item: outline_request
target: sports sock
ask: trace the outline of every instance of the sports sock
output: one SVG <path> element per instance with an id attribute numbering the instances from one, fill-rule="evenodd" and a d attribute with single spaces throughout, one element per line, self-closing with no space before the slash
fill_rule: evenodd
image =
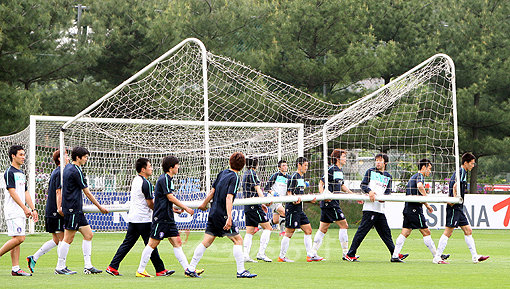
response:
<path id="1" fill-rule="evenodd" d="M 286 236 L 285 235 L 282 239 L 281 244 L 281 248 L 279 257 L 283 259 L 284 258 L 285 258 L 287 251 L 289 247 L 290 242 L 290 238 L 289 238 Z"/>
<path id="2" fill-rule="evenodd" d="M 66 258 L 69 250 L 70 244 L 67 243 L 63 241 L 62 240 L 59 244 L 58 249 L 58 260 L 56 269 L 59 270 L 61 270 L 65 268 L 66 266 Z"/>
<path id="3" fill-rule="evenodd" d="M 445 249 L 449 238 L 445 235 L 443 233 L 440 238 L 438 244 L 436 252 L 436 257 L 440 257 L 443 254 L 444 250 Z"/>
<path id="4" fill-rule="evenodd" d="M 194 252 L 194 254 L 188 267 L 189 270 L 191 271 L 195 271 L 198 264 L 204 253 L 206 249 L 206 248 L 201 242 L 197 247 Z"/>
<path id="5" fill-rule="evenodd" d="M 245 258 L 249 258 L 250 253 L 252 244 L 253 236 L 252 234 L 246 233 L 244 238 L 243 240 L 244 254 Z"/>
<path id="6" fill-rule="evenodd" d="M 340 229 L 339 232 L 339 241 L 340 241 L 344 257 L 347 253 L 349 248 L 348 245 L 348 236 L 347 229 Z"/>
<path id="7" fill-rule="evenodd" d="M 477 257 L 478 254 L 477 253 L 475 243 L 473 238 L 472 235 L 465 235 L 465 241 L 471 253 L 473 258 Z"/>
<path id="8" fill-rule="evenodd" d="M 435 244 L 430 235 L 423 237 L 423 241 L 430 251 L 433 257 L 436 255 L 436 249 Z"/>
<path id="9" fill-rule="evenodd" d="M 392 258 L 398 258 L 402 248 L 405 242 L 406 238 L 404 235 L 400 234 L 397 238 L 395 244 L 395 248 L 392 255 Z"/>
<path id="10" fill-rule="evenodd" d="M 90 240 L 83 240 L 82 244 L 82 248 L 84 259 L 84 268 L 89 268 L 93 267 L 93 266 L 91 262 L 91 257 L 92 245 Z"/>
<path id="11" fill-rule="evenodd" d="M 50 240 L 46 242 L 40 247 L 40 248 L 33 256 L 33 257 L 36 262 L 39 258 L 40 257 L 58 245 L 53 241 L 55 240 Z"/>
<path id="12" fill-rule="evenodd" d="M 182 247 L 174 247 L 173 250 L 174 250 L 174 254 L 178 261 L 180 263 L 184 270 L 186 270 L 189 266 L 189 264 L 185 255 L 183 251 Z"/>
<path id="13" fill-rule="evenodd" d="M 308 257 L 312 257 L 314 256 L 314 252 L 312 250 L 312 239 L 311 235 L 304 235 L 304 241 L 305 247 L 307 254 Z"/>
<path id="14" fill-rule="evenodd" d="M 20 270 L 20 266 L 18 265 L 14 266 L 12 266 L 12 271 L 14 272 L 18 272 L 16 271 Z"/>
<path id="15" fill-rule="evenodd" d="M 241 245 L 234 245 L 233 248 L 233 254 L 236 261 L 237 269 L 237 273 L 241 273 L 245 271 L 244 262 L 243 250 Z"/>
<path id="16" fill-rule="evenodd" d="M 317 231 L 314 237 L 312 250 L 313 250 L 314 255 L 316 254 L 320 247 L 322 243 L 323 239 L 325 235 L 322 231 L 318 230 Z"/>
<path id="17" fill-rule="evenodd" d="M 279 224 L 280 226 L 280 231 L 283 232 L 285 231 L 285 217 L 280 216 Z"/>
<path id="18" fill-rule="evenodd" d="M 144 249 L 142 253 L 142 254 L 138 270 L 136 271 L 139 273 L 143 273 L 145 270 L 147 264 L 154 249 L 147 245 Z"/>
<path id="19" fill-rule="evenodd" d="M 263 230 L 260 240 L 260 245 L 258 255 L 260 256 L 264 256 L 268 243 L 270 239 L 271 234 L 271 230 Z"/>

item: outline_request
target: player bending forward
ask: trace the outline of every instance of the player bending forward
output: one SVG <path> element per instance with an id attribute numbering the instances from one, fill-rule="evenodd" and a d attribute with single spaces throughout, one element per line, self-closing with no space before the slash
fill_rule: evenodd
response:
<path id="1" fill-rule="evenodd" d="M 233 252 L 237 267 L 237 278 L 253 278 L 258 275 L 250 273 L 244 266 L 243 240 L 238 231 L 238 228 L 233 224 L 232 213 L 233 203 L 241 182 L 238 173 L 243 169 L 246 161 L 244 155 L 240 152 L 236 152 L 231 155 L 229 160 L 230 168 L 219 173 L 212 186 L 211 190 L 202 204 L 199 208 L 204 211 L 211 200 L 213 200 L 210 211 L 203 240 L 196 248 L 192 259 L 188 268 L 184 274 L 189 277 L 200 277 L 196 268 L 205 251 L 214 241 L 216 237 L 227 237 L 234 243 Z"/>
<path id="2" fill-rule="evenodd" d="M 472 255 L 472 259 L 473 263 L 478 263 L 487 260 L 489 256 L 478 255 L 473 237 L 472 236 L 472 229 L 463 211 L 463 203 L 459 204 L 448 204 L 446 208 L 446 224 L 444 232 L 440 238 L 435 256 L 433 259 L 433 263 L 439 264 L 443 264 L 441 257 L 446 246 L 449 238 L 452 234 L 455 228 L 460 226 L 465 235 L 465 241 Z M 467 172 L 472 170 L 476 163 L 475 156 L 470 153 L 465 153 L 461 159 L 462 164 L 460 168 L 460 193 L 463 200 L 467 188 Z M 456 175 L 454 171 L 449 183 L 449 196 L 454 197 L 458 196 L 456 179 Z"/>

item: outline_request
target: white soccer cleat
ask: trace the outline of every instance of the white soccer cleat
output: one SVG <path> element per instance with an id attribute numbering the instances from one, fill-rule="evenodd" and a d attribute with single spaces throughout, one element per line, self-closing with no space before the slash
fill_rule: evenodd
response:
<path id="1" fill-rule="evenodd" d="M 265 255 L 257 255 L 257 260 L 260 260 L 266 262 L 272 262 L 272 259 L 269 258 Z"/>
<path id="2" fill-rule="evenodd" d="M 249 257 L 245 257 L 244 260 L 245 263 L 258 263 L 258 261 L 256 260 L 254 260 Z"/>

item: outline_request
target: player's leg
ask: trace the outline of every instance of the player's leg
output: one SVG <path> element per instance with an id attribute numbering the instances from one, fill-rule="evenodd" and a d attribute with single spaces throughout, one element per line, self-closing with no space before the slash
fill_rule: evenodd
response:
<path id="1" fill-rule="evenodd" d="M 331 223 L 323 221 L 322 217 L 321 215 L 321 219 L 319 228 L 316 233 L 314 237 L 312 251 L 313 249 L 313 255 L 317 255 L 317 253 L 322 243 L 324 237 L 327 232 L 329 227 Z"/>
<path id="2" fill-rule="evenodd" d="M 12 270 L 11 275 L 16 276 L 29 276 L 33 275 L 31 273 L 27 273 L 22 270 L 21 269 L 19 265 L 19 259 L 21 250 L 20 249 L 20 245 L 18 245 L 11 249 L 10 251 L 12 266 Z M 25 238 L 25 236 L 15 236 L 22 242 L 23 242 Z"/>
<path id="3" fill-rule="evenodd" d="M 294 261 L 287 258 L 286 255 L 288 249 L 290 244 L 290 239 L 293 235 L 295 231 L 295 228 L 291 228 L 289 222 L 288 224 L 288 220 L 291 218 L 287 218 L 285 232 L 285 234 L 282 239 L 281 244 L 281 248 L 278 260 L 278 262 L 294 262 Z M 292 215 L 287 215 L 290 216 Z"/>
<path id="4" fill-rule="evenodd" d="M 139 277 L 153 277 L 147 273 L 145 269 L 148 262 L 154 250 L 159 244 L 162 240 L 158 238 L 159 234 L 152 234 L 151 232 L 151 238 L 150 238 L 148 243 L 145 247 L 142 253 L 138 269 L 137 270 L 136 276 Z M 162 238 L 164 237 L 163 235 Z"/>
<path id="5" fill-rule="evenodd" d="M 237 278 L 253 278 L 257 276 L 256 274 L 253 274 L 246 270 L 244 264 L 244 258 L 242 249 L 243 241 L 242 237 L 238 234 L 233 234 L 235 235 L 228 235 L 227 237 L 234 243 L 233 250 L 233 254 L 236 262 L 237 272 Z M 269 225 L 267 221 L 266 223 Z"/>
<path id="6" fill-rule="evenodd" d="M 412 232 L 412 228 L 407 228 L 411 226 L 406 226 L 406 222 L 404 219 L 404 226 L 402 229 L 401 233 L 397 238 L 395 242 L 395 247 L 393 251 L 391 262 L 402 262 L 399 257 L 400 253 L 402 249 L 406 239 L 410 234 Z"/>
<path id="7" fill-rule="evenodd" d="M 321 261 L 325 259 L 321 257 L 317 256 L 313 250 L 312 239 L 312 228 L 307 218 L 304 222 L 305 224 L 302 224 L 300 227 L 304 233 L 304 243 L 306 251 L 307 256 L 306 260 L 309 262 L 316 261 Z M 302 214 L 306 217 L 304 213 Z"/>
<path id="8" fill-rule="evenodd" d="M 95 268 L 92 264 L 91 260 L 92 246 L 93 232 L 90 226 L 87 222 L 82 220 L 82 224 L 87 224 L 79 227 L 79 232 L 83 235 L 82 248 L 84 260 L 84 274 L 95 274 L 102 273 L 102 271 Z M 82 213 L 80 218 L 86 219 Z"/>
<path id="9" fill-rule="evenodd" d="M 12 238 L 5 243 L 4 244 L 0 249 L 0 256 L 2 256 L 13 249 L 14 248 L 20 245 L 24 240 L 24 236 L 12 236 Z"/>
<path id="10" fill-rule="evenodd" d="M 35 254 L 27 257 L 28 266 L 31 272 L 33 273 L 37 260 L 43 255 L 48 252 L 52 249 L 58 246 L 59 242 L 63 239 L 63 232 L 60 232 L 56 233 L 52 233 L 52 239 L 46 242 L 37 250 Z"/>
<path id="11" fill-rule="evenodd" d="M 147 246 L 148 243 L 150 238 L 151 230 L 151 223 L 138 223 L 134 225 L 141 236 L 145 246 Z M 155 248 L 152 253 L 150 259 L 155 269 L 156 273 L 156 274 L 161 273 L 166 271 L 165 266 L 160 256 L 157 248 Z"/>
<path id="12" fill-rule="evenodd" d="M 256 255 L 257 260 L 261 260 L 267 262 L 272 262 L 272 260 L 266 256 L 265 252 L 270 239 L 272 228 L 269 222 L 260 223 L 260 224 L 263 230 L 262 234 L 260 238 L 260 243 L 259 250 L 257 256 Z"/>
<path id="13" fill-rule="evenodd" d="M 62 241 L 59 243 L 57 251 L 58 251 L 58 260 L 57 265 L 55 270 L 55 274 L 65 274 L 67 275 L 72 274 L 76 274 L 76 272 L 74 271 L 67 271 L 66 264 L 66 260 L 69 250 L 70 245 L 73 241 L 75 235 L 77 231 L 77 227 L 76 230 L 66 229 L 65 229 L 64 233 L 64 237 Z"/>
<path id="14" fill-rule="evenodd" d="M 465 225 L 461 225 L 460 227 L 463 231 L 465 236 L 465 241 L 472 255 L 472 259 L 473 263 L 476 263 L 487 260 L 489 256 L 478 255 L 476 248 L 475 242 L 472 236 L 472 230 L 471 226 L 469 224 Z M 464 223 L 467 223 L 467 219 L 466 222 Z"/>
<path id="15" fill-rule="evenodd" d="M 348 252 L 346 256 L 347 261 L 358 261 L 356 254 L 357 250 L 368 233 L 373 226 L 375 221 L 375 212 L 367 211 L 363 211 L 362 219 L 353 239 L 350 247 Z"/>
<path id="16" fill-rule="evenodd" d="M 344 216 L 342 212 L 341 215 L 341 219 L 334 222 L 339 226 L 339 236 L 338 236 L 340 244 L 341 244 L 343 256 L 342 259 L 344 259 L 346 254 L 347 254 L 349 248 L 348 245 L 348 226 L 349 228 L 347 221 Z"/>
<path id="17" fill-rule="evenodd" d="M 280 204 L 278 204 L 276 211 L 279 215 L 280 237 L 281 236 L 283 236 L 285 232 L 285 211 L 284 207 Z"/>
<path id="18" fill-rule="evenodd" d="M 245 262 L 257 262 L 257 261 L 250 258 L 250 254 L 252 243 L 253 237 L 258 224 L 253 226 L 253 224 L 251 225 L 246 225 L 246 232 L 245 236 L 243 240 L 244 258 Z M 247 222 L 249 222 L 248 219 L 250 217 L 246 218 Z M 247 217 L 247 214 L 245 214 L 245 217 Z"/>
<path id="19" fill-rule="evenodd" d="M 375 221 L 374 226 L 381 239 L 382 239 L 389 251 L 390 252 L 390 256 L 392 255 L 394 250 L 395 250 L 395 246 L 392 239 L 391 230 L 388 225 L 387 220 L 384 214 L 380 213 L 376 213 Z M 400 259 L 404 259 L 405 257 L 404 258 L 400 258 Z"/>
<path id="20" fill-rule="evenodd" d="M 176 258 L 181 265 L 184 271 L 189 267 L 189 264 L 185 255 L 182 248 L 182 241 L 179 235 L 175 236 L 173 236 L 168 239 L 173 247 L 174 254 Z"/>
<path id="21" fill-rule="evenodd" d="M 443 253 L 447 245 L 449 238 L 452 234 L 455 228 L 456 227 L 452 227 L 446 226 L 444 231 L 439 240 L 435 256 L 433 259 L 433 263 L 442 264 L 446 264 L 443 262 L 441 262 L 442 260 L 441 256 Z M 447 212 L 447 223 L 448 221 L 448 210 Z"/>
<path id="22" fill-rule="evenodd" d="M 432 238 L 431 237 L 431 233 L 428 227 L 423 229 L 420 229 L 420 233 L 422 234 L 424 243 L 427 247 L 431 253 L 433 257 L 436 255 L 436 247 L 434 242 Z"/>
<path id="23" fill-rule="evenodd" d="M 136 243 L 140 235 L 141 234 L 137 231 L 134 223 L 129 222 L 127 230 L 125 237 L 123 241 L 117 250 L 108 267 L 105 272 L 115 276 L 119 276 L 118 267 L 119 269 L 120 264 L 124 258 Z"/>
<path id="24" fill-rule="evenodd" d="M 185 271 L 185 276 L 190 277 L 199 277 L 196 271 L 196 266 L 197 266 L 205 251 L 214 241 L 216 237 L 212 232 L 207 231 L 207 228 L 202 241 L 198 246 L 197 246 L 195 250 L 192 258 L 187 269 Z M 239 247 L 241 252 L 241 256 L 243 256 L 242 249 L 242 239 Z"/>

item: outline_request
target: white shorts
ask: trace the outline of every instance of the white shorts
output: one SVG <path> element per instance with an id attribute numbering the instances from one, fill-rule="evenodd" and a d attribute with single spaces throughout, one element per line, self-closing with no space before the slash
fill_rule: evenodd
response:
<path id="1" fill-rule="evenodd" d="M 270 206 L 269 207 L 270 212 L 272 212 L 274 214 L 278 214 L 278 213 L 277 209 L 281 206 L 283 207 L 282 203 L 274 203 Z"/>
<path id="2" fill-rule="evenodd" d="M 25 236 L 26 234 L 26 218 L 13 218 L 15 219 L 10 219 L 6 220 L 8 231 L 8 236 Z"/>

